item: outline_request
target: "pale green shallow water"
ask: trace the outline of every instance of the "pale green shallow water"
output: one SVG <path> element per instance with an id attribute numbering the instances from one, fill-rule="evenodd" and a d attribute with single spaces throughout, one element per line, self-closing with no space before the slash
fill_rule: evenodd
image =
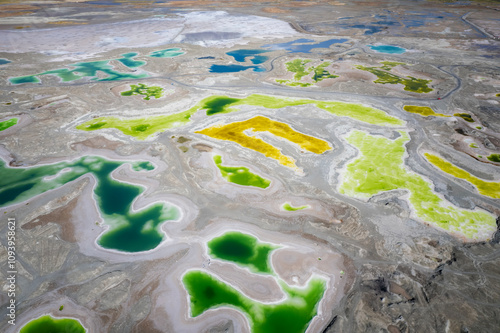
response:
<path id="1" fill-rule="evenodd" d="M 409 136 L 405 131 L 400 131 L 400 137 L 394 140 L 379 136 L 371 135 L 365 132 L 354 130 L 345 138 L 347 142 L 357 148 L 360 152 L 359 156 L 349 163 L 342 175 L 342 181 L 339 187 L 339 192 L 350 196 L 367 198 L 382 192 L 398 189 L 406 189 L 410 192 L 409 201 L 417 217 L 423 221 L 452 232 L 459 232 L 470 238 L 476 238 L 479 232 L 486 230 L 492 232 L 496 229 L 495 218 L 490 214 L 482 210 L 471 211 L 454 206 L 437 195 L 433 190 L 433 185 L 418 174 L 411 172 L 405 167 L 404 158 L 406 151 L 404 146 L 409 140 Z"/>
<path id="2" fill-rule="evenodd" d="M 290 106 L 313 105 L 318 108 L 326 111 L 336 116 L 346 117 L 369 124 L 384 126 L 403 126 L 405 122 L 396 117 L 392 116 L 381 110 L 359 104 L 331 101 L 323 101 L 308 99 L 297 99 L 285 98 L 254 94 L 244 98 L 231 98 L 227 96 L 216 95 L 205 98 L 189 109 L 175 114 L 171 114 L 160 116 L 133 118 L 121 118 L 109 116 L 96 118 L 76 126 L 78 130 L 91 131 L 109 128 L 114 128 L 120 130 L 123 134 L 131 136 L 139 140 L 144 140 L 156 133 L 162 132 L 168 129 L 183 126 L 190 122 L 190 119 L 193 114 L 201 110 L 206 110 L 207 115 L 223 114 L 238 111 L 237 106 L 246 105 L 263 107 L 271 109 L 277 109 Z"/>

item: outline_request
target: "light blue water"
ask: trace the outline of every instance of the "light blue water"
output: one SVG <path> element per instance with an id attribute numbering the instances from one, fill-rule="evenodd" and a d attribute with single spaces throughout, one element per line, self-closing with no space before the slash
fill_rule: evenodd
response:
<path id="1" fill-rule="evenodd" d="M 378 46 L 368 45 L 369 48 L 375 51 L 380 53 L 395 54 L 402 54 L 406 52 L 406 50 L 407 49 L 396 46 L 388 45 L 380 45 Z"/>
<path id="2" fill-rule="evenodd" d="M 284 43 L 272 44 L 263 45 L 264 48 L 268 48 L 271 50 L 279 50 L 284 49 L 291 53 L 310 53 L 312 49 L 319 48 L 329 48 L 331 45 L 348 41 L 345 37 L 340 39 L 332 39 L 321 42 L 316 42 L 311 39 L 299 39 L 292 41 Z"/>
<path id="3" fill-rule="evenodd" d="M 233 57 L 236 61 L 241 62 L 245 62 L 247 58 L 250 58 L 250 61 L 255 65 L 263 63 L 269 59 L 267 58 L 269 57 L 260 55 L 260 54 L 268 52 L 271 52 L 268 50 L 258 50 L 252 49 L 254 50 L 240 49 L 242 50 L 238 50 L 227 52 L 226 54 Z"/>

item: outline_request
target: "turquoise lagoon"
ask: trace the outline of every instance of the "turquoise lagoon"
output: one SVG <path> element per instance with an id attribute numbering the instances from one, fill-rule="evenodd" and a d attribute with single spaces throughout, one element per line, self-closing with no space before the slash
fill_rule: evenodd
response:
<path id="1" fill-rule="evenodd" d="M 368 45 L 369 48 L 375 51 L 380 53 L 395 54 L 402 54 L 406 52 L 406 50 L 407 49 L 396 46 L 388 45 L 377 45 L 379 46 Z"/>
<path id="2" fill-rule="evenodd" d="M 264 72 L 266 71 L 264 67 L 258 65 L 263 63 L 268 60 L 268 56 L 260 55 L 263 53 L 270 52 L 267 50 L 246 49 L 237 50 L 228 52 L 226 54 L 234 58 L 238 62 L 246 63 L 247 58 L 255 65 L 239 65 L 235 64 L 225 65 L 217 65 L 215 64 L 210 67 L 210 72 L 215 73 L 228 73 L 239 72 L 244 71 L 248 69 L 253 69 L 254 72 Z"/>

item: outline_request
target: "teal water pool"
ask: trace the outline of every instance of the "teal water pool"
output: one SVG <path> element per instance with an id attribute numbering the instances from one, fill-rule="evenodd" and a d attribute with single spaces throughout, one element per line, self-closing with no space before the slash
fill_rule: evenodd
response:
<path id="1" fill-rule="evenodd" d="M 23 168 L 11 168 L 6 166 L 4 161 L 0 161 L 0 172 L 3 176 L 0 180 L 0 206 L 6 206 L 24 201 L 43 193 L 60 187 L 81 177 L 86 174 L 92 174 L 95 178 L 94 197 L 105 224 L 109 227 L 100 237 L 97 242 L 103 248 L 125 252 L 140 252 L 154 249 L 163 241 L 164 235 L 160 228 L 161 224 L 167 221 L 177 220 L 180 215 L 179 208 L 166 203 L 155 203 L 137 211 L 132 210 L 132 204 L 144 191 L 144 187 L 118 181 L 111 177 L 111 173 L 125 163 L 129 163 L 136 172 L 153 170 L 154 166 L 150 162 L 144 161 L 124 162 L 108 160 L 101 157 L 85 156 L 73 161 Z M 89 226 L 95 222 L 89 221 Z"/>
<path id="2" fill-rule="evenodd" d="M 407 51 L 405 48 L 397 47 L 399 46 L 387 45 L 377 45 L 379 46 L 368 45 L 369 48 L 375 51 L 380 53 L 395 54 L 402 54 L 406 52 Z"/>

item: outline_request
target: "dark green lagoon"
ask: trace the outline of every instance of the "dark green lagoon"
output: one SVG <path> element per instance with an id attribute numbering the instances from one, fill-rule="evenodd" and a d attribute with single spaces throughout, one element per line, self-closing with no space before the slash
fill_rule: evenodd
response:
<path id="1" fill-rule="evenodd" d="M 257 238 L 253 236 L 239 232 L 228 232 L 221 236 L 213 239 L 207 243 L 209 249 L 209 253 L 212 257 L 220 259 L 234 262 L 242 266 L 247 267 L 252 271 L 256 273 L 264 273 L 271 274 L 273 271 L 270 265 L 269 257 L 271 252 L 277 248 L 277 246 L 258 242 Z"/>
<path id="2" fill-rule="evenodd" d="M 25 168 L 11 168 L 6 166 L 4 162 L 0 160 L 0 172 L 3 176 L 0 180 L 0 206 L 5 206 L 16 203 L 22 202 L 47 191 L 58 188 L 87 174 L 92 174 L 96 180 L 96 185 L 94 189 L 94 196 L 104 221 L 109 227 L 98 240 L 98 244 L 104 248 L 126 252 L 139 252 L 151 250 L 157 247 L 164 238 L 159 226 L 166 221 L 178 219 L 180 212 L 176 207 L 165 203 L 156 203 L 137 211 L 133 211 L 131 206 L 134 200 L 144 191 L 143 187 L 122 182 L 112 179 L 111 173 L 124 163 L 130 163 L 135 171 L 145 171 L 155 169 L 151 162 L 124 162 L 107 160 L 101 157 L 85 156 L 73 161 Z M 89 226 L 95 222 L 89 220 Z"/>

